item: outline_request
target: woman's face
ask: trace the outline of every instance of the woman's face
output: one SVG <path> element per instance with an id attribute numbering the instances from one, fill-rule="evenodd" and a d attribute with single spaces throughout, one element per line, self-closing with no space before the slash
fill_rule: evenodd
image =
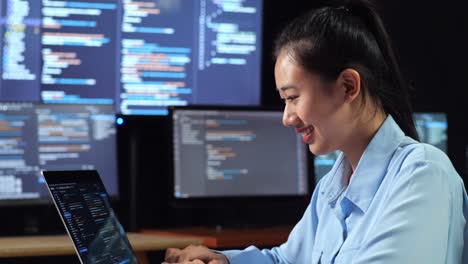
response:
<path id="1" fill-rule="evenodd" d="M 311 152 L 317 155 L 324 154 L 340 149 L 343 142 L 346 128 L 346 119 L 350 117 L 345 106 L 345 91 L 338 86 L 335 82 L 326 83 L 320 80 L 319 76 L 306 71 L 300 66 L 288 55 L 287 51 L 283 49 L 277 59 L 275 67 L 275 78 L 277 88 L 281 97 L 285 102 L 284 112 L 282 121 L 285 126 L 295 127 L 297 133 L 301 134 L 303 141 L 308 144 Z"/>

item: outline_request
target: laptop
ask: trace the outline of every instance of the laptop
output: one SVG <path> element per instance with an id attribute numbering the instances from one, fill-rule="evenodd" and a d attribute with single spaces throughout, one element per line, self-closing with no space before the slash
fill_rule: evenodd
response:
<path id="1" fill-rule="evenodd" d="M 46 182 L 48 189 L 61 218 L 70 237 L 73 243 L 79 259 L 82 264 L 94 263 L 111 264 L 137 264 L 138 262 L 136 257 L 126 235 L 111 206 L 108 193 L 107 193 L 99 175 L 96 170 L 82 170 L 78 171 L 41 171 Z"/>

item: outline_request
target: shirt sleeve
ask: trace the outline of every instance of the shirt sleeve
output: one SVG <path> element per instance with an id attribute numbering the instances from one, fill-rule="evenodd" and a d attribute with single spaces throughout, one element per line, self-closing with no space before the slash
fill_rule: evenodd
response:
<path id="1" fill-rule="evenodd" d="M 464 242 L 465 240 L 463 251 L 463 256 L 462 263 L 464 264 L 468 264 L 468 227 L 466 224 L 466 220 L 465 222 L 465 226 L 463 234 L 464 236 Z M 465 190 L 463 202 L 463 207 L 465 220 L 468 219 L 468 197 L 466 191 L 467 190 Z"/>
<path id="2" fill-rule="evenodd" d="M 275 247 L 271 249 L 265 249 L 261 250 L 254 246 L 251 246 L 243 250 L 233 250 L 221 251 L 228 259 L 231 264 L 243 264 L 247 263 L 264 264 L 282 264 L 305 263 L 310 263 L 311 259 L 310 255 L 313 248 L 316 228 L 318 220 L 316 212 L 317 196 L 318 184 L 311 201 L 302 218 L 296 225 L 289 235 L 287 242 L 278 247 Z"/>
<path id="3" fill-rule="evenodd" d="M 454 202 L 451 193 L 451 188 L 449 188 L 449 173 L 439 164 L 432 162 L 416 162 L 407 166 L 403 166 L 391 189 L 388 193 L 388 205 L 381 209 L 380 216 L 373 227 L 369 229 L 359 250 L 355 256 L 353 264 L 375 263 L 379 264 L 408 263 L 460 263 L 462 258 L 448 260 L 447 255 L 450 241 L 449 236 L 451 225 L 451 217 L 463 218 L 463 212 L 458 215 L 453 215 L 452 206 L 456 206 L 461 210 L 463 202 L 463 195 Z M 463 229 L 457 231 L 461 233 L 457 239 L 463 240 Z M 460 246 L 463 242 L 458 241 Z"/>

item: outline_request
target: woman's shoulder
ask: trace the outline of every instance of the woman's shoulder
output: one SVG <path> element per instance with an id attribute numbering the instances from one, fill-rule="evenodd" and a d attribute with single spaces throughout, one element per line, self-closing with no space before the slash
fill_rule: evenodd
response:
<path id="1" fill-rule="evenodd" d="M 400 160 L 402 166 L 408 166 L 422 164 L 431 164 L 434 166 L 453 167 L 449 158 L 443 151 L 436 147 L 432 145 L 415 141 L 411 139 L 407 139 L 398 147 L 392 160 Z"/>
<path id="2" fill-rule="evenodd" d="M 436 147 L 429 144 L 423 143 L 408 139 L 403 142 L 397 149 L 391 160 L 389 167 L 389 171 L 393 171 L 396 178 L 412 177 L 412 174 L 417 173 L 424 174 L 424 178 L 431 179 L 429 178 L 440 180 L 447 181 L 459 184 L 461 180 L 461 178 L 456 171 L 447 155 L 441 150 Z"/>

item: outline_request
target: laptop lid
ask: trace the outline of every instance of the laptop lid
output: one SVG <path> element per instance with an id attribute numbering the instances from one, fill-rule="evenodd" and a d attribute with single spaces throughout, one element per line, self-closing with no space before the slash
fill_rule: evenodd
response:
<path id="1" fill-rule="evenodd" d="M 107 193 L 99 175 L 96 170 L 82 170 L 80 171 L 42 171 L 45 180 L 49 191 L 56 207 L 68 233 L 73 243 L 78 256 L 82 264 L 94 263 L 119 264 L 123 263 L 128 264 L 134 264 L 138 263 L 136 257 L 124 231 L 115 214 L 111 206 L 108 193 Z"/>

